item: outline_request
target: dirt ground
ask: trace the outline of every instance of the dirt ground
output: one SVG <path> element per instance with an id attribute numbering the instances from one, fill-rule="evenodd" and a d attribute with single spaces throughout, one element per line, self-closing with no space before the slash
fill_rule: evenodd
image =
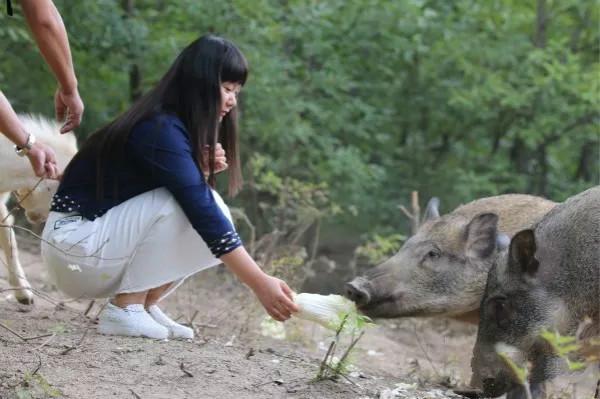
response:
<path id="1" fill-rule="evenodd" d="M 190 279 L 164 302 L 163 309 L 181 322 L 192 322 L 197 335 L 193 341 L 155 341 L 147 339 L 103 336 L 96 333 L 93 318 L 101 310 L 102 302 L 96 302 L 86 317 L 85 312 L 90 300 L 70 301 L 54 290 L 48 283 L 35 241 L 20 238 L 22 263 L 36 292 L 34 307 L 25 307 L 16 303 L 5 279 L 5 270 L 0 270 L 0 323 L 28 340 L 24 340 L 0 326 L 0 398 L 43 398 L 58 397 L 83 399 L 102 398 L 361 398 L 461 398 L 451 390 L 469 383 L 470 363 L 475 327 L 448 320 L 399 320 L 380 322 L 360 340 L 351 360 L 352 368 L 346 379 L 313 382 L 330 341 L 330 335 L 320 327 L 304 321 L 294 320 L 285 323 L 286 340 L 262 335 L 259 325 L 264 316 L 251 293 L 237 283 L 227 271 L 217 268 L 203 272 Z M 589 371 L 552 387 L 554 397 L 592 398 L 595 381 Z"/>

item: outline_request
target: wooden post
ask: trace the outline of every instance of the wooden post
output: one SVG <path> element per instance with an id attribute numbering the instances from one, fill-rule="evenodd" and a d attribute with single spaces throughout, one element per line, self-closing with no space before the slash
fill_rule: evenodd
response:
<path id="1" fill-rule="evenodd" d="M 411 203 L 412 213 L 413 217 L 411 221 L 411 231 L 412 235 L 415 235 L 417 231 L 420 226 L 420 215 L 419 196 L 417 191 L 412 191 L 411 196 Z"/>
<path id="2" fill-rule="evenodd" d="M 420 212 L 421 214 L 419 203 L 419 198 L 418 191 L 411 191 L 411 211 L 409 211 L 402 205 L 399 206 L 402 212 L 408 217 L 411 222 L 411 235 L 416 234 L 420 226 Z"/>

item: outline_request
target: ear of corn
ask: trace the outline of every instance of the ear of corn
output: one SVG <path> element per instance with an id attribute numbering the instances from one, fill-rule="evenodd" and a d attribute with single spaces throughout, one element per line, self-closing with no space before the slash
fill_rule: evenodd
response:
<path id="1" fill-rule="evenodd" d="M 351 301 L 340 295 L 322 295 L 316 294 L 302 293 L 295 295 L 294 299 L 299 308 L 299 312 L 295 313 L 294 316 L 317 323 L 331 330 L 338 330 L 343 322 L 344 323 L 343 330 L 361 329 L 371 320 L 361 315 L 357 311 L 355 304 Z"/>

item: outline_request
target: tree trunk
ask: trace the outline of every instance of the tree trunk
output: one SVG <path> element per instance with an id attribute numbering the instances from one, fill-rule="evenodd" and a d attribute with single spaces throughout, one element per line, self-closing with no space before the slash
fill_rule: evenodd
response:
<path id="1" fill-rule="evenodd" d="M 544 197 L 548 197 L 547 187 L 548 189 L 548 168 L 547 151 L 547 147 L 546 143 L 543 143 L 538 146 L 537 151 L 537 157 L 539 166 L 537 190 L 537 194 Z"/>
<path id="2" fill-rule="evenodd" d="M 546 37 L 547 19 L 546 4 L 546 0 L 537 0 L 536 17 L 536 29 L 534 43 L 536 47 L 541 48 L 546 48 Z"/>
<path id="3" fill-rule="evenodd" d="M 576 180 L 582 179 L 585 181 L 592 181 L 594 177 L 593 168 L 598 159 L 598 155 L 599 143 L 589 140 L 582 145 L 581 149 L 579 162 L 575 177 Z M 598 166 L 596 163 L 596 167 Z"/>
<path id="4" fill-rule="evenodd" d="M 141 78 L 141 73 L 140 69 L 138 65 L 135 61 L 135 54 L 136 52 L 130 49 L 129 56 L 132 61 L 129 67 L 129 80 L 130 98 L 130 102 L 133 103 L 139 99 L 142 95 Z M 135 9 L 135 0 L 122 0 L 122 7 L 125 12 L 125 18 L 129 19 L 133 17 Z"/>
<path id="5" fill-rule="evenodd" d="M 512 146 L 510 150 L 510 158 L 511 162 L 514 166 L 516 173 L 522 174 L 527 172 L 528 160 L 528 152 L 524 142 L 521 138 L 517 136 L 513 141 Z"/>
<path id="6" fill-rule="evenodd" d="M 538 145 L 537 150 L 537 158 L 539 165 L 537 177 L 532 177 L 532 181 L 537 181 L 537 192 L 539 195 L 546 196 L 548 174 L 547 151 L 547 145 L 545 141 Z M 537 0 L 536 15 L 536 25 L 534 43 L 536 47 L 542 49 L 546 47 L 546 35 L 547 21 L 546 0 Z M 536 97 L 535 104 L 539 103 L 539 98 L 540 92 Z"/>

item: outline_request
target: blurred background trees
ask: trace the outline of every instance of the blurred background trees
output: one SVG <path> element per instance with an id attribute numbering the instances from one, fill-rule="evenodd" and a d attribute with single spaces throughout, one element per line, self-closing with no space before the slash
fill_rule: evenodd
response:
<path id="1" fill-rule="evenodd" d="M 241 97 L 241 136 L 246 188 L 233 203 L 244 211 L 260 236 L 276 229 L 296 240 L 303 233 L 311 243 L 322 227 L 319 250 L 332 253 L 347 251 L 369 235 L 407 233 L 409 222 L 398 207 L 408 203 L 411 191 L 418 190 L 423 202 L 433 195 L 441 198 L 443 212 L 479 197 L 511 192 L 538 194 L 559 201 L 599 182 L 599 8 L 595 2 L 582 0 L 492 1 L 286 0 L 235 0 L 227 2 L 196 0 L 97 0 L 84 3 L 56 0 L 69 32 L 81 93 L 87 106 L 83 125 L 76 134 L 82 139 L 125 109 L 162 75 L 183 46 L 203 33 L 215 33 L 233 40 L 248 57 L 251 75 Z M 52 115 L 52 95 L 55 85 L 28 34 L 17 5 L 14 18 L 0 14 L 0 86 L 18 111 Z"/>

